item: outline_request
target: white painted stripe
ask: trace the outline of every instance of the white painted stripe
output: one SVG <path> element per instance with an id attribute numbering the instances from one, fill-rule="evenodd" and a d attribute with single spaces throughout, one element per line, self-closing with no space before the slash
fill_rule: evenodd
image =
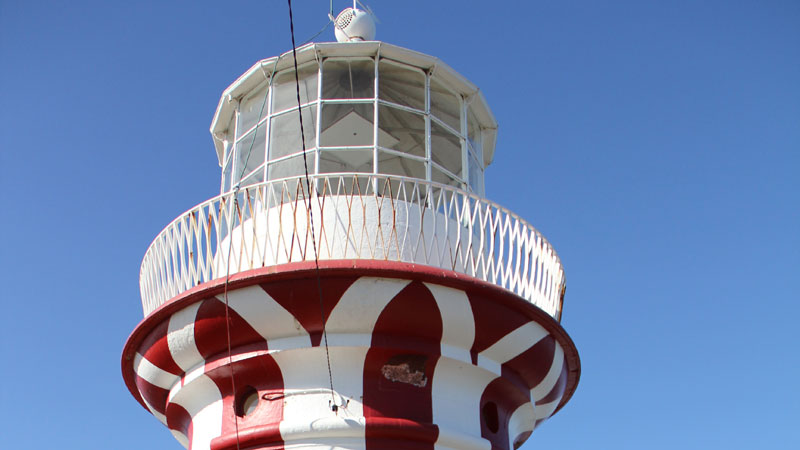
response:
<path id="1" fill-rule="evenodd" d="M 192 416 L 192 450 L 209 450 L 211 441 L 215 438 L 221 435 L 221 431 L 223 411 L 223 406 L 222 399 L 212 403 Z"/>
<path id="2" fill-rule="evenodd" d="M 346 409 L 340 410 L 340 416 L 352 418 L 351 422 L 355 420 L 363 420 L 363 375 L 365 358 L 371 343 L 373 329 L 378 318 L 388 304 L 410 281 L 404 280 L 369 277 L 362 277 L 355 281 L 344 293 L 326 321 L 333 383 L 336 392 L 334 398 L 340 402 L 342 398 L 350 401 Z M 284 399 L 283 420 L 279 426 L 284 440 L 290 440 L 311 424 L 315 427 L 325 424 L 338 428 L 340 419 L 329 409 L 330 391 L 325 389 L 309 391 L 309 387 L 329 386 L 326 354 L 323 347 L 273 352 L 272 356 L 281 369 L 284 381 L 284 392 L 289 394 Z M 348 427 L 347 432 L 349 448 L 365 447 L 363 427 L 360 431 Z"/>
<path id="3" fill-rule="evenodd" d="M 170 373 L 158 367 L 137 352 L 135 356 L 133 367 L 137 375 L 151 384 L 166 390 L 171 389 L 174 384 L 180 380 L 179 376 Z"/>
<path id="4" fill-rule="evenodd" d="M 238 314 L 269 343 L 273 339 L 293 337 L 303 337 L 307 343 L 305 346 L 312 346 L 308 333 L 294 316 L 276 301 L 259 286 L 255 285 L 228 292 L 228 305 Z M 216 296 L 224 304 L 224 296 Z M 313 301 L 317 299 L 309 299 Z"/>
<path id="5" fill-rule="evenodd" d="M 487 358 L 483 358 L 479 355 L 477 360 L 478 366 L 485 369 L 498 376 L 502 375 L 501 374 L 501 364 Z"/>
<path id="6" fill-rule="evenodd" d="M 340 333 L 332 334 L 328 331 L 328 342 L 330 347 L 340 346 L 341 347 L 370 347 L 372 340 L 372 334 L 362 333 L 357 334 L 353 333 Z"/>
<path id="7" fill-rule="evenodd" d="M 292 443 L 293 440 L 314 440 L 320 438 L 358 438 L 350 441 L 350 445 L 360 443 L 365 433 L 366 421 L 364 417 L 350 419 L 343 417 L 333 416 L 312 421 L 311 420 L 303 421 L 281 422 L 280 426 L 281 436 L 286 443 L 288 448 L 295 448 L 296 443 Z M 349 446 L 345 448 L 353 448 Z"/>
<path id="8" fill-rule="evenodd" d="M 326 356 L 324 346 L 295 350 L 282 351 L 271 354 L 281 370 L 284 382 L 283 417 L 280 428 L 285 440 L 289 438 L 284 432 L 291 433 L 297 428 L 334 418 L 338 415 L 331 411 L 329 404 L 333 396 L 338 406 L 349 401 L 346 407 L 339 410 L 338 418 L 347 418 L 355 420 L 363 416 L 362 398 L 363 394 L 363 369 L 368 347 L 329 347 L 332 378 L 335 391 L 332 397 L 330 390 Z M 363 439 L 363 433 L 359 435 Z"/>
<path id="9" fill-rule="evenodd" d="M 441 343 L 441 355 L 466 362 L 471 363 L 470 349 L 473 345 L 475 337 L 475 323 L 471 307 L 466 292 L 434 284 L 424 283 L 436 301 L 442 320 L 443 329 Z"/>
<path id="10" fill-rule="evenodd" d="M 203 375 L 196 378 L 190 383 L 185 383 L 182 389 L 179 390 L 173 398 L 172 403 L 182 406 L 186 410 L 189 415 L 193 417 L 200 411 L 208 405 L 222 398 L 219 389 L 213 380 L 206 375 Z"/>
<path id="11" fill-rule="evenodd" d="M 329 345 L 332 334 L 343 333 L 347 334 L 362 333 L 371 335 L 378 317 L 391 300 L 404 288 L 408 285 L 411 281 L 388 278 L 361 277 L 352 284 L 345 292 L 331 313 L 326 324 L 326 330 L 329 335 Z"/>
<path id="12" fill-rule="evenodd" d="M 188 449 L 189 447 L 189 441 L 188 437 L 179 431 L 171 429 L 170 430 L 172 434 L 175 438 L 183 447 Z"/>
<path id="13" fill-rule="evenodd" d="M 184 374 L 184 376 L 182 380 L 182 384 L 187 384 L 191 382 L 195 379 L 205 374 L 205 365 L 199 365 Z"/>
<path id="14" fill-rule="evenodd" d="M 172 402 L 172 400 L 177 393 L 186 385 L 190 383 L 197 378 L 205 375 L 205 364 L 194 367 L 194 368 L 189 371 L 185 373 L 180 383 L 176 383 L 170 391 L 167 400 L 168 402 Z"/>
<path id="15" fill-rule="evenodd" d="M 443 357 L 437 361 L 432 382 L 432 412 L 433 423 L 437 424 L 442 430 L 446 429 L 448 433 L 444 435 L 440 434 L 437 440 L 437 448 L 462 448 L 461 446 L 447 442 L 454 439 L 458 440 L 467 438 L 455 438 L 459 435 L 467 436 L 479 434 L 481 429 L 480 416 L 480 400 L 487 385 L 496 378 L 495 374 L 476 367 L 471 364 Z M 468 444 L 465 440 L 463 448 L 472 448 L 477 444 Z M 485 449 L 489 449 L 491 445 L 486 441 Z"/>
<path id="16" fill-rule="evenodd" d="M 559 343 L 555 341 L 555 346 L 552 364 L 547 374 L 541 382 L 531 390 L 531 397 L 533 401 L 537 402 L 549 394 L 557 382 L 563 368 L 564 360 L 564 355 L 563 350 Z"/>
<path id="17" fill-rule="evenodd" d="M 295 437 L 288 439 L 287 442 L 291 442 L 291 447 L 287 445 L 282 448 L 296 450 L 366 450 L 366 446 L 364 442 L 363 438 L 331 437 L 304 438 L 302 434 Z"/>
<path id="18" fill-rule="evenodd" d="M 478 365 L 499 374 L 501 369 L 501 365 L 517 356 L 527 350 L 549 334 L 548 332 L 536 322 L 531 321 L 523 325 L 511 332 L 483 351 L 478 356 Z"/>
<path id="19" fill-rule="evenodd" d="M 510 417 L 508 427 L 509 443 L 513 445 L 520 434 L 534 430 L 536 418 L 534 410 L 534 406 L 530 402 L 526 402 L 515 410 Z"/>
<path id="20" fill-rule="evenodd" d="M 211 440 L 221 434 L 222 426 L 223 407 L 221 394 L 216 384 L 206 375 L 197 376 L 192 382 L 185 384 L 173 397 L 171 402 L 183 407 L 192 418 L 192 450 L 209 450 Z"/>
<path id="21" fill-rule="evenodd" d="M 459 346 L 455 346 L 449 345 L 442 343 L 441 345 L 440 352 L 443 357 L 446 357 L 464 362 L 471 363 L 471 356 L 469 351 Z"/>
<path id="22" fill-rule="evenodd" d="M 560 397 L 552 402 L 550 402 L 545 404 L 537 405 L 535 411 L 536 420 L 545 419 L 551 416 L 560 403 L 561 397 Z"/>
<path id="23" fill-rule="evenodd" d="M 165 415 L 161 413 L 154 409 L 152 405 L 142 396 L 142 399 L 146 406 L 153 416 L 157 418 L 160 422 L 166 426 L 167 424 L 167 420 Z"/>
<path id="24" fill-rule="evenodd" d="M 198 302 L 190 306 L 179 311 L 171 316 L 169 321 L 168 328 L 167 340 L 170 352 L 175 362 L 185 373 L 198 365 L 206 363 L 196 347 L 194 332 L 194 325 L 196 318 L 197 312 L 202 302 Z"/>
<path id="25" fill-rule="evenodd" d="M 462 433 L 454 433 L 449 429 L 440 427 L 437 440 L 434 446 L 434 450 L 491 450 L 491 442 L 484 438 Z"/>
<path id="26" fill-rule="evenodd" d="M 301 336 L 295 336 L 284 338 L 274 338 L 268 341 L 269 353 L 280 351 L 302 348 L 306 348 L 310 347 L 310 339 L 308 335 Z"/>

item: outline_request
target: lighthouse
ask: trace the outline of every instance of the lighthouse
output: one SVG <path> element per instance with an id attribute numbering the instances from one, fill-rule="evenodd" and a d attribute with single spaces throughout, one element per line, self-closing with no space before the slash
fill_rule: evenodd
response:
<path id="1" fill-rule="evenodd" d="M 222 93 L 210 130 L 221 169 L 220 194 L 179 215 L 155 238 L 145 254 L 139 275 L 144 317 L 127 340 L 121 359 L 124 380 L 133 397 L 172 433 L 180 444 L 193 450 L 274 449 L 510 449 L 520 447 L 537 427 L 565 405 L 577 387 L 581 368 L 576 347 L 560 323 L 566 283 L 561 261 L 548 241 L 528 221 L 485 197 L 484 174 L 494 155 L 498 125 L 481 91 L 440 59 L 373 39 L 375 29 L 368 13 L 350 7 L 336 18 L 337 42 L 313 43 L 256 63 Z"/>

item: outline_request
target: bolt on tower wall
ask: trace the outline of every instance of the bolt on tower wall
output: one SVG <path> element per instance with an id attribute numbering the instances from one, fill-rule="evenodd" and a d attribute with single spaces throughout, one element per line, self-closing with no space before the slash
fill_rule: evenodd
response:
<path id="1" fill-rule="evenodd" d="M 563 268 L 553 248 L 532 226 L 513 213 L 484 198 L 484 171 L 493 159 L 497 125 L 479 89 L 438 59 L 381 42 L 313 43 L 297 49 L 300 107 L 292 53 L 258 62 L 223 93 L 211 129 L 222 171 L 221 194 L 178 217 L 156 238 L 143 259 L 140 280 L 145 318 L 131 334 L 121 358 L 124 377 L 130 392 L 189 449 L 372 448 L 510 449 L 520 446 L 537 426 L 566 404 L 579 382 L 580 365 L 576 348 L 559 323 L 565 286 Z M 303 117 L 305 147 L 301 139 L 298 115 Z"/>

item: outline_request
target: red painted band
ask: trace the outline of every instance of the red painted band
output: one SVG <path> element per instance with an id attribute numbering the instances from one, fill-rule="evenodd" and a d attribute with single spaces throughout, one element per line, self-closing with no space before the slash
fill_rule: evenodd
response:
<path id="1" fill-rule="evenodd" d="M 575 345 L 557 321 L 538 307 L 505 289 L 482 280 L 452 271 L 423 265 L 390 261 L 364 260 L 325 260 L 319 262 L 321 278 L 373 276 L 377 277 L 396 278 L 433 283 L 457 289 L 489 299 L 494 304 L 501 306 L 541 325 L 556 339 L 563 348 L 568 370 L 564 394 L 556 411 L 566 404 L 577 386 L 580 374 L 580 362 Z M 171 315 L 187 306 L 222 293 L 225 287 L 225 278 L 220 278 L 197 286 L 175 297 L 157 309 L 140 323 L 129 337 L 124 348 L 121 361 L 123 376 L 129 390 L 141 405 L 145 405 L 136 386 L 136 378 L 133 366 L 134 357 L 151 331 L 168 323 Z M 257 284 L 269 284 L 282 281 L 314 278 L 318 275 L 313 261 L 273 266 L 235 274 L 230 277 L 228 290 L 233 290 Z"/>

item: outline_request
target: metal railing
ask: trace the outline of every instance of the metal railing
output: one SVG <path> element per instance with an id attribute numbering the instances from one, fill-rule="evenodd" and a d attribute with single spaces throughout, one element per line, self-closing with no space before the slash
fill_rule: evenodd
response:
<path id="1" fill-rule="evenodd" d="M 145 317 L 173 297 L 199 284 L 242 271 L 291 262 L 314 260 L 313 234 L 319 260 L 363 259 L 411 262 L 456 271 L 500 286 L 520 296 L 560 320 L 565 282 L 563 269 L 555 250 L 540 233 L 517 215 L 494 203 L 459 189 L 418 179 L 382 175 L 349 173 L 315 175 L 308 180 L 311 190 L 310 203 L 305 177 L 265 182 L 215 197 L 193 208 L 176 219 L 157 236 L 145 254 L 141 267 L 140 286 Z"/>

